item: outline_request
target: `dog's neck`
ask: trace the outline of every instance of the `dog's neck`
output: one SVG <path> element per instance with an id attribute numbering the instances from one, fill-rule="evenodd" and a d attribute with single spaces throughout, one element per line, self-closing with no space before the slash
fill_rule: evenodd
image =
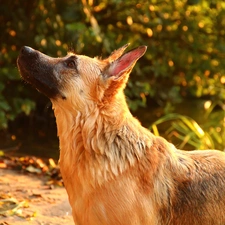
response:
<path id="1" fill-rule="evenodd" d="M 149 143 L 151 133 L 141 126 L 138 120 L 135 119 L 131 114 L 127 106 L 120 106 L 127 103 L 121 102 L 121 104 L 112 105 L 106 109 L 104 109 L 98 106 L 94 106 L 85 111 L 89 113 L 75 112 L 66 110 L 58 105 L 53 105 L 57 122 L 58 130 L 58 134 L 60 142 L 60 160 L 62 163 L 61 172 L 71 170 L 71 177 L 72 173 L 76 173 L 81 178 L 80 182 L 86 185 L 89 180 L 91 185 L 100 185 L 105 181 L 113 178 L 124 171 L 129 167 L 134 165 L 145 153 L 145 149 L 150 147 L 152 143 Z M 71 161 L 74 162 L 72 166 L 67 163 Z M 64 183 L 66 178 L 64 176 Z"/>

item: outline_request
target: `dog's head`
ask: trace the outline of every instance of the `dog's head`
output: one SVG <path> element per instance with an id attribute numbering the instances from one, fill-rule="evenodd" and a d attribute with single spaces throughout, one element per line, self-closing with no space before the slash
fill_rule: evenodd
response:
<path id="1" fill-rule="evenodd" d="M 52 58 L 38 51 L 26 46 L 21 49 L 17 62 L 20 73 L 24 80 L 29 83 L 52 100 L 60 103 L 67 101 L 71 103 L 72 102 L 76 110 L 82 110 L 86 104 L 90 103 L 100 105 L 104 105 L 112 101 L 124 88 L 128 78 L 128 76 L 136 62 L 145 53 L 147 46 L 142 46 L 123 54 L 128 45 L 126 45 L 115 51 L 106 59 L 91 58 L 83 55 L 78 55 L 70 52 L 67 56 L 60 58 Z"/>

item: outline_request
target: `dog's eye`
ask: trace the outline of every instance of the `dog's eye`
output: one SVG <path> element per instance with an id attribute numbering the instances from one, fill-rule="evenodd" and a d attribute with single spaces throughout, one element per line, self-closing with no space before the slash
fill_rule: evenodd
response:
<path id="1" fill-rule="evenodd" d="M 75 56 L 71 56 L 64 61 L 64 65 L 68 68 L 77 70 L 77 57 Z"/>
<path id="2" fill-rule="evenodd" d="M 76 65 L 74 61 L 71 60 L 66 62 L 66 66 L 70 68 L 76 68 Z"/>

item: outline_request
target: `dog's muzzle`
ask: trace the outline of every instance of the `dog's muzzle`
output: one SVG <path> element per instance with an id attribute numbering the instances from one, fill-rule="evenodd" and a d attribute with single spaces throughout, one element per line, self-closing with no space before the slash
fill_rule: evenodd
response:
<path id="1" fill-rule="evenodd" d="M 26 46 L 25 46 L 21 48 L 19 56 L 17 60 L 17 64 L 22 78 L 48 97 L 52 99 L 52 98 L 56 98 L 59 95 L 61 95 L 59 89 L 60 89 L 60 85 L 58 81 L 53 72 L 57 59 L 48 56 L 30 47 Z"/>

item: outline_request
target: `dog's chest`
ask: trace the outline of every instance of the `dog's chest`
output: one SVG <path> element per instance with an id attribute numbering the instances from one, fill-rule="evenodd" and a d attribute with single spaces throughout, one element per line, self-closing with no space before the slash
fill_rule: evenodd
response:
<path id="1" fill-rule="evenodd" d="M 75 194 L 72 194 L 72 199 L 70 196 L 70 201 L 73 211 L 73 215 L 77 224 L 86 225 L 86 224 L 93 225 L 112 225 L 116 224 L 127 225 L 127 224 L 134 225 L 149 224 L 149 219 L 154 220 L 153 210 L 152 203 L 151 199 L 145 196 L 138 191 L 137 184 L 133 181 L 131 181 L 125 177 L 121 176 L 113 181 L 107 182 L 103 186 L 98 186 L 92 189 L 88 189 L 84 187 L 82 189 L 78 188 L 73 190 L 79 192 Z"/>

